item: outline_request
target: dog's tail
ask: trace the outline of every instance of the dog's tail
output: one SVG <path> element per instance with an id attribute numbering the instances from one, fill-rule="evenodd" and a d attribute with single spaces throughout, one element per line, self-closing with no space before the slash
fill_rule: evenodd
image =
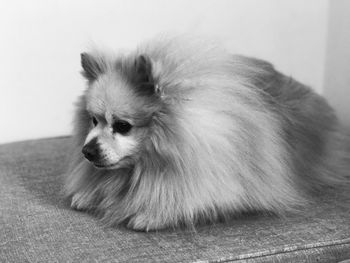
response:
<path id="1" fill-rule="evenodd" d="M 332 132 L 332 136 L 329 141 L 327 153 L 324 160 L 324 163 L 321 164 L 322 168 L 319 172 L 320 179 L 321 184 L 329 187 L 350 189 L 350 129 L 341 125 L 340 124 L 339 130 Z"/>

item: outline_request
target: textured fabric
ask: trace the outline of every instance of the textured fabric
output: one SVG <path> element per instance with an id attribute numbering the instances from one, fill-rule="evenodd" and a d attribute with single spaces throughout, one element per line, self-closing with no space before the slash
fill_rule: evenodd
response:
<path id="1" fill-rule="evenodd" d="M 65 169 L 65 159 L 68 153 L 69 138 L 57 138 L 0 145 L 0 262 L 170 262 L 300 262 L 336 262 L 350 258 L 350 199 L 339 194 L 324 195 L 298 215 L 290 215 L 283 219 L 270 216 L 252 215 L 234 219 L 229 223 L 198 227 L 196 232 L 180 230 L 169 230 L 149 233 L 137 232 L 122 227 L 114 228 L 104 228 L 95 217 L 88 214 L 71 210 L 61 196 L 62 182 L 62 174 Z"/>

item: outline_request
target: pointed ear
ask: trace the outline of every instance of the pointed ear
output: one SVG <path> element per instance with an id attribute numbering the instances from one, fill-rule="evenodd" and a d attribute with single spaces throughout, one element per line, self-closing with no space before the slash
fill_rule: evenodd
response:
<path id="1" fill-rule="evenodd" d="M 81 53 L 81 65 L 83 69 L 82 74 L 87 80 L 92 81 L 96 80 L 98 76 L 104 72 L 103 68 L 103 64 L 99 60 L 95 58 L 91 55 L 87 53 Z"/>
<path id="2" fill-rule="evenodd" d="M 152 62 L 150 58 L 148 56 L 144 55 L 139 55 L 135 60 L 134 66 L 135 72 L 135 79 L 136 87 L 139 93 L 146 95 L 153 95 L 156 91 L 155 85 L 152 73 Z"/>

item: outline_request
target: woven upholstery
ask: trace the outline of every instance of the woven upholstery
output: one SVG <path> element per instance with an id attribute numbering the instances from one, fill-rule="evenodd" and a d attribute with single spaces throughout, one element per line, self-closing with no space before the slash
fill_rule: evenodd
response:
<path id="1" fill-rule="evenodd" d="M 0 262 L 175 262 L 191 262 L 195 261 L 230 262 L 336 262 L 350 258 L 350 199 L 338 194 L 326 195 L 321 197 L 300 214 L 289 216 L 283 219 L 270 216 L 252 215 L 233 220 L 229 223 L 198 227 L 196 232 L 181 230 L 170 230 L 146 233 L 133 231 L 122 227 L 105 229 L 93 215 L 71 210 L 61 196 L 62 178 L 66 165 L 64 161 L 68 152 L 69 138 L 46 139 L 0 145 Z"/>

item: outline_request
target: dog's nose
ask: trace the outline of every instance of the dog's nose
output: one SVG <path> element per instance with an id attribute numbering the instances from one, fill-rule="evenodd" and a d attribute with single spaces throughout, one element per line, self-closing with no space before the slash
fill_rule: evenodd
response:
<path id="1" fill-rule="evenodd" d="M 92 140 L 82 148 L 82 153 L 84 154 L 85 158 L 89 160 L 90 161 L 95 161 L 98 159 L 99 153 L 99 149 L 97 141 L 97 139 L 94 139 Z"/>

